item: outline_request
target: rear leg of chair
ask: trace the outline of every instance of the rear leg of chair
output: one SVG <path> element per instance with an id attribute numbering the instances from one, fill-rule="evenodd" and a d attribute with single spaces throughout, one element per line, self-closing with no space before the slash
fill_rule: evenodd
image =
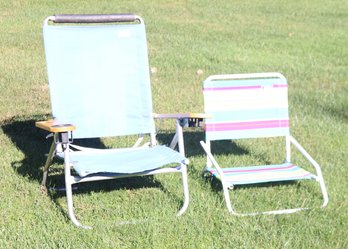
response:
<path id="1" fill-rule="evenodd" d="M 237 216 L 251 216 L 269 214 L 287 214 L 294 213 L 300 211 L 310 209 L 308 208 L 297 208 L 285 209 L 266 211 L 261 211 L 246 213 L 240 213 L 235 211 L 232 207 L 230 198 L 229 191 L 228 187 L 223 187 L 224 198 L 226 203 L 227 208 L 230 213 Z"/>
<path id="2" fill-rule="evenodd" d="M 184 201 L 183 205 L 177 215 L 177 216 L 181 216 L 186 210 L 188 208 L 189 202 L 189 197 L 188 182 L 187 169 L 187 165 L 185 164 L 184 163 L 181 167 L 182 176 L 183 188 L 184 197 Z"/>
<path id="3" fill-rule="evenodd" d="M 321 207 L 323 208 L 327 206 L 329 200 L 327 191 L 324 181 L 322 174 L 319 178 L 318 176 L 318 181 L 322 192 L 323 198 L 323 203 Z"/>
<path id="4" fill-rule="evenodd" d="M 329 199 L 328 194 L 324 181 L 320 165 L 315 161 L 312 157 L 299 143 L 294 137 L 290 136 L 289 135 L 289 140 L 302 154 L 312 165 L 315 169 L 316 170 L 317 180 L 319 183 L 323 197 L 323 203 L 321 207 L 323 208 L 323 207 L 327 206 Z"/>
<path id="5" fill-rule="evenodd" d="M 47 157 L 45 165 L 43 169 L 43 176 L 41 184 L 41 190 L 45 192 L 47 192 L 47 188 L 46 185 L 48 174 L 49 168 L 52 162 L 55 152 L 56 148 L 56 144 L 55 141 L 53 141 L 50 148 L 49 153 Z"/>
<path id="6" fill-rule="evenodd" d="M 251 216 L 269 214 L 287 214 L 294 213 L 299 211 L 306 210 L 311 209 L 309 208 L 296 208 L 282 209 L 266 211 L 260 211 L 244 213 L 240 213 L 236 211 L 236 210 L 232 208 L 231 201 L 229 193 L 229 189 L 228 185 L 222 183 L 223 187 L 224 198 L 226 203 L 227 208 L 230 213 L 237 216 Z"/>

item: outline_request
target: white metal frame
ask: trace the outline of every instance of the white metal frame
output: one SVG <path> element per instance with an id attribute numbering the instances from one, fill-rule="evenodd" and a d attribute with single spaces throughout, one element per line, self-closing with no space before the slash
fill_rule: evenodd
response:
<path id="1" fill-rule="evenodd" d="M 57 148 L 62 146 L 64 155 L 64 166 L 65 184 L 65 188 L 67 199 L 68 215 L 71 220 L 76 226 L 87 229 L 91 229 L 91 226 L 86 226 L 80 223 L 76 217 L 74 212 L 72 192 L 72 185 L 85 182 L 86 182 L 115 179 L 130 177 L 143 176 L 153 175 L 167 173 L 182 173 L 182 178 L 184 199 L 183 204 L 179 211 L 178 210 L 177 216 L 181 216 L 187 209 L 189 204 L 189 196 L 188 183 L 187 168 L 188 160 L 179 167 L 173 168 L 161 168 L 145 172 L 146 173 L 139 173 L 123 175 L 105 176 L 92 176 L 82 177 L 76 176 L 71 174 L 71 169 L 70 154 L 74 152 L 69 148 L 71 147 L 87 149 L 88 148 L 76 146 L 69 143 L 65 144 L 55 142 L 57 141 L 54 138 L 48 155 L 45 166 L 43 172 L 43 179 L 41 185 L 44 190 L 46 187 L 46 183 L 50 166 L 54 157 L 57 153 Z M 180 153 L 184 152 L 183 151 L 183 142 L 179 142 Z M 179 138 L 182 137 L 182 129 L 180 134 L 180 130 L 178 130 L 179 134 Z M 94 150 L 105 151 L 105 149 L 91 149 Z M 54 136 L 55 138 L 59 135 L 55 132 Z M 152 141 L 156 143 L 153 136 Z"/>
<path id="2" fill-rule="evenodd" d="M 209 167 L 214 166 L 218 173 L 222 184 L 223 193 L 227 208 L 229 212 L 235 215 L 243 216 L 265 214 L 284 214 L 297 212 L 303 210 L 310 209 L 308 208 L 295 208 L 279 210 L 275 210 L 259 212 L 243 213 L 239 213 L 232 208 L 231 201 L 229 193 L 230 186 L 225 179 L 225 177 L 222 169 L 212 154 L 210 150 L 210 141 L 205 142 L 201 141 L 200 143 L 207 155 L 207 166 Z M 327 206 L 329 200 L 327 191 L 322 174 L 321 169 L 319 165 L 308 153 L 292 136 L 287 136 L 286 139 L 287 146 L 286 153 L 286 161 L 290 163 L 290 146 L 289 142 L 295 146 L 301 153 L 311 164 L 315 168 L 316 172 L 316 180 L 320 186 L 323 198 L 323 202 L 320 208 L 323 208 Z"/>

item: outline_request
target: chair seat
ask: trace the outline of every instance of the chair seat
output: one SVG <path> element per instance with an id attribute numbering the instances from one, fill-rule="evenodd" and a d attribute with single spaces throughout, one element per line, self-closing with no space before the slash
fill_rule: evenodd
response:
<path id="1" fill-rule="evenodd" d="M 225 178 L 227 182 L 230 186 L 237 185 L 250 184 L 272 182 L 276 182 L 296 180 L 307 179 L 316 179 L 316 176 L 309 172 L 294 164 L 290 163 L 282 163 L 284 164 L 272 165 L 254 166 L 244 167 L 222 168 Z M 216 178 L 220 179 L 220 176 L 216 169 L 210 168 L 206 170 Z"/>
<path id="2" fill-rule="evenodd" d="M 107 149 L 95 151 L 79 151 L 70 153 L 70 160 L 72 163 L 74 170 L 82 177 L 92 174 L 103 173 L 113 173 L 127 174 L 138 173 L 155 169 L 172 163 L 181 164 L 185 162 L 186 158 L 179 153 L 165 146 L 155 146 L 149 148 L 145 147 L 125 149 Z"/>

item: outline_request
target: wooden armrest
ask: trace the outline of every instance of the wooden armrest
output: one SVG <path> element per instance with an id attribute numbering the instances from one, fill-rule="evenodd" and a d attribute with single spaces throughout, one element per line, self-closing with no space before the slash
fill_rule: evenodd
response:
<path id="1" fill-rule="evenodd" d="M 210 115 L 203 113 L 183 113 L 165 114 L 160 114 L 154 113 L 154 118 L 159 118 L 157 119 L 166 118 L 178 119 L 183 118 L 211 118 L 211 115 Z"/>
<path id="2" fill-rule="evenodd" d="M 76 127 L 71 124 L 60 124 L 56 122 L 53 120 L 49 120 L 45 121 L 37 121 L 35 124 L 36 127 L 55 133 L 72 131 L 76 129 Z"/>

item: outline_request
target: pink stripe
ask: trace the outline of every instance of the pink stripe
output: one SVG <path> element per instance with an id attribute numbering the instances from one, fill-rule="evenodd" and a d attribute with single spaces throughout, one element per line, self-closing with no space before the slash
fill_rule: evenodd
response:
<path id="1" fill-rule="evenodd" d="M 263 87 L 260 85 L 255 85 L 253 86 L 239 86 L 221 87 L 211 87 L 203 88 L 203 91 L 215 91 L 232 90 L 240 90 L 255 89 L 259 89 Z M 272 87 L 277 88 L 284 87 L 288 87 L 288 85 L 286 84 L 273 84 Z"/>
<path id="2" fill-rule="evenodd" d="M 223 87 L 212 87 L 204 88 L 203 91 L 213 91 L 230 90 L 239 90 L 252 89 L 256 89 L 261 88 L 261 85 L 257 85 L 255 86 L 239 86 Z"/>
<path id="3" fill-rule="evenodd" d="M 289 120 L 270 120 L 266 121 L 246 122 L 230 123 L 226 123 L 210 124 L 206 124 L 206 131 L 216 131 L 237 130 L 257 129 L 266 128 L 272 128 L 289 127 Z"/>
<path id="4" fill-rule="evenodd" d="M 264 178 L 255 180 L 251 179 L 252 180 L 242 180 L 231 178 L 227 178 L 227 180 L 233 184 L 237 184 L 239 183 L 241 184 L 246 183 L 244 184 L 253 183 L 261 182 L 274 181 L 282 181 L 293 180 L 307 178 L 307 177 L 312 175 L 311 173 L 307 173 L 309 174 L 300 175 L 289 177 L 288 176 L 286 177 L 266 178 Z M 314 178 L 313 176 L 312 178 Z"/>
<path id="5" fill-rule="evenodd" d="M 274 168 L 270 168 L 254 169 L 249 169 L 231 170 L 223 170 L 224 173 L 237 173 L 248 172 L 252 172 L 269 171 L 280 170 L 285 169 L 289 169 L 297 166 L 293 164 L 292 165 Z M 214 173 L 218 171 L 216 170 L 210 170 L 210 173 Z"/>
<path id="6" fill-rule="evenodd" d="M 279 87 L 283 87 L 287 88 L 289 86 L 286 84 L 275 84 L 272 86 L 276 88 Z"/>

